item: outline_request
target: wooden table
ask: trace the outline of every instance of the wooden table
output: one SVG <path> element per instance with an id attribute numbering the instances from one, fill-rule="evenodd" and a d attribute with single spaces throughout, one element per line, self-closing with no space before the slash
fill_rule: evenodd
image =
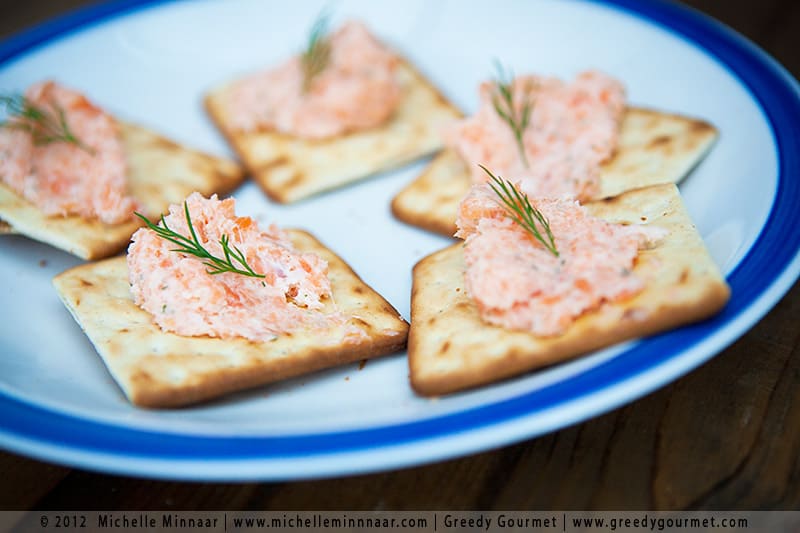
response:
<path id="1" fill-rule="evenodd" d="M 708 363 L 678 381 L 631 404 L 574 427 L 492 451 L 423 467 L 341 479 L 278 483 L 189 483 L 145 480 L 86 472 L 0 452 L 0 510 L 150 509 L 167 510 L 215 509 L 308 510 L 560 509 L 565 510 L 614 509 L 797 509 L 800 505 L 800 285 L 796 284 L 777 306 L 745 336 Z M 766 0 L 761 2 L 693 0 L 688 3 L 715 16 L 757 42 L 796 75 L 800 72 L 800 4 L 784 0 Z M 6 35 L 86 1 L 64 0 L 45 2 L 18 2 L 0 21 L 0 35 Z"/>

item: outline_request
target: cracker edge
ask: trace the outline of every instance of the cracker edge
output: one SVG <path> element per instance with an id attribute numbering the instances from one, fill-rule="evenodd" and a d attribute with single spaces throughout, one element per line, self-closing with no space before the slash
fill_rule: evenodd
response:
<path id="1" fill-rule="evenodd" d="M 420 174 L 393 197 L 390 203 L 391 212 L 394 217 L 403 223 L 441 235 L 452 238 L 458 229 L 454 219 L 448 223 L 441 217 L 437 216 L 431 211 L 421 212 L 413 208 L 409 208 L 407 196 L 415 196 L 415 189 L 430 180 L 430 175 L 438 171 L 437 167 L 446 165 L 451 157 L 458 157 L 452 149 L 446 148 L 439 152 Z M 464 196 L 468 191 L 472 181 L 466 181 L 467 186 L 464 190 Z M 459 157 L 459 162 L 463 164 L 463 160 Z M 464 177 L 469 177 L 465 172 Z M 466 166 L 463 171 L 467 171 Z"/>

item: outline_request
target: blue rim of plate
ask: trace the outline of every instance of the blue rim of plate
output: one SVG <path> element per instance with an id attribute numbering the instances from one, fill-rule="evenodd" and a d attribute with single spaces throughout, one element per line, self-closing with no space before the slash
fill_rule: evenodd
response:
<path id="1" fill-rule="evenodd" d="M 550 409 L 608 390 L 657 370 L 728 325 L 728 334 L 710 350 L 647 388 L 585 410 L 573 423 L 610 410 L 680 376 L 700 364 L 740 336 L 778 301 L 800 274 L 800 230 L 800 210 L 795 204 L 800 195 L 800 89 L 793 77 L 763 51 L 719 22 L 688 8 L 657 0 L 591 0 L 653 23 L 706 51 L 729 70 L 748 90 L 761 107 L 772 128 L 778 156 L 778 181 L 775 199 L 766 223 L 752 247 L 727 279 L 732 289 L 732 298 L 723 312 L 709 321 L 651 337 L 619 355 L 568 380 L 511 398 L 428 419 L 357 430 L 297 435 L 265 436 L 214 436 L 173 434 L 97 422 L 52 410 L 0 393 L 0 437 L 7 436 L 5 446 L 26 454 L 25 442 L 60 448 L 64 453 L 51 450 L 42 458 L 74 463 L 90 468 L 102 462 L 109 469 L 136 474 L 163 475 L 169 471 L 124 467 L 108 467 L 107 461 L 77 460 L 67 450 L 113 458 L 225 464 L 240 462 L 277 461 L 370 452 L 477 431 L 543 413 Z M 0 43 L 0 66 L 37 47 L 58 38 L 130 12 L 170 0 L 122 0 L 83 9 L 42 24 Z M 421 463 L 455 454 L 433 452 L 405 463 Z M 256 470 L 243 477 L 262 477 L 265 472 Z M 509 444 L 511 438 L 493 444 Z M 470 451 L 491 447 L 485 444 Z M 190 472 L 187 477 L 204 477 Z M 535 436 L 529 433 L 516 439 Z M 761 309 L 752 314 L 757 303 Z"/>

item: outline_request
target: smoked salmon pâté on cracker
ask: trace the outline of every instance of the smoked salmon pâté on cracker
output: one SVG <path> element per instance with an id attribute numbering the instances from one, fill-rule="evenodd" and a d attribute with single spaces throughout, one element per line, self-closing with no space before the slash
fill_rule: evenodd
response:
<path id="1" fill-rule="evenodd" d="M 440 129 L 462 115 L 412 64 L 380 42 L 359 22 L 348 22 L 331 34 L 316 26 L 307 49 L 276 68 L 228 83 L 211 91 L 205 99 L 206 110 L 257 182 L 270 198 L 282 203 L 291 203 L 353 182 L 412 161 L 438 150 L 443 146 Z"/>
<path id="2" fill-rule="evenodd" d="M 646 336 L 710 317 L 724 307 L 731 292 L 689 217 L 675 185 L 667 184 L 645 187 L 581 206 L 551 206 L 532 200 L 550 215 L 555 255 L 498 211 L 471 220 L 466 243 L 455 244 L 421 260 L 414 268 L 408 353 L 412 388 L 424 396 L 442 395 L 494 382 L 568 360 L 625 340 Z M 617 260 L 625 240 L 641 239 L 634 259 Z M 553 209 L 584 210 L 578 219 L 559 221 Z M 584 217 L 595 217 L 597 229 L 585 231 Z M 466 276 L 469 261 L 474 271 Z M 482 296 L 479 302 L 473 297 L 476 292 Z"/>
<path id="3" fill-rule="evenodd" d="M 447 147 L 436 156 L 425 170 L 392 199 L 392 212 L 400 221 L 448 236 L 453 236 L 458 205 L 472 185 L 486 179 L 478 165 L 486 166 L 501 175 L 521 180 L 523 191 L 532 196 L 574 197 L 583 202 L 614 196 L 626 191 L 661 183 L 677 183 L 701 161 L 717 138 L 717 129 L 703 120 L 631 106 L 626 103 L 624 87 L 610 76 L 588 70 L 569 83 L 557 79 L 534 76 L 519 76 L 513 80 L 485 82 L 480 88 L 481 105 L 475 115 L 454 123 L 445 133 Z"/>
<path id="4" fill-rule="evenodd" d="M 53 282 L 61 299 L 96 348 L 118 385 L 134 405 L 159 408 L 183 406 L 315 371 L 399 351 L 406 345 L 408 325 L 394 308 L 368 285 L 340 258 L 304 230 L 281 230 L 273 225 L 262 231 L 252 218 L 235 216 L 233 199 L 220 200 L 192 194 L 182 206 L 172 206 L 169 214 L 156 226 L 139 229 L 126 256 L 78 266 L 57 276 Z"/>
<path id="5" fill-rule="evenodd" d="M 90 102 L 78 92 L 49 81 L 33 85 L 24 95 L 3 98 L 8 117 L 0 129 L 0 229 L 0 233 L 18 233 L 59 248 L 85 259 L 96 259 L 106 257 L 122 250 L 141 223 L 133 214 L 137 210 L 155 219 L 172 204 L 196 190 L 206 194 L 230 192 L 244 180 L 244 170 L 233 161 L 205 154 L 177 144 L 143 127 L 116 119 Z"/>

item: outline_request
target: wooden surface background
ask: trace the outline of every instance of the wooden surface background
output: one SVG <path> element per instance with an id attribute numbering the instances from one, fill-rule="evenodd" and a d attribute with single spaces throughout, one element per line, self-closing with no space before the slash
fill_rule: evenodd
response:
<path id="1" fill-rule="evenodd" d="M 347 478 L 283 483 L 191 483 L 145 480 L 86 472 L 0 452 L 0 510 L 131 510 L 252 509 L 275 510 L 323 510 L 548 509 L 571 510 L 608 509 L 799 509 L 800 503 L 800 287 L 797 283 L 776 307 L 745 336 L 708 363 L 678 381 L 634 403 L 580 425 L 486 453 L 415 468 Z M 718 18 L 759 44 L 797 76 L 800 71 L 800 3 L 789 0 L 693 0 L 685 2 Z M 88 1 L 77 0 L 24 2 L 2 0 L 1 37 Z"/>

